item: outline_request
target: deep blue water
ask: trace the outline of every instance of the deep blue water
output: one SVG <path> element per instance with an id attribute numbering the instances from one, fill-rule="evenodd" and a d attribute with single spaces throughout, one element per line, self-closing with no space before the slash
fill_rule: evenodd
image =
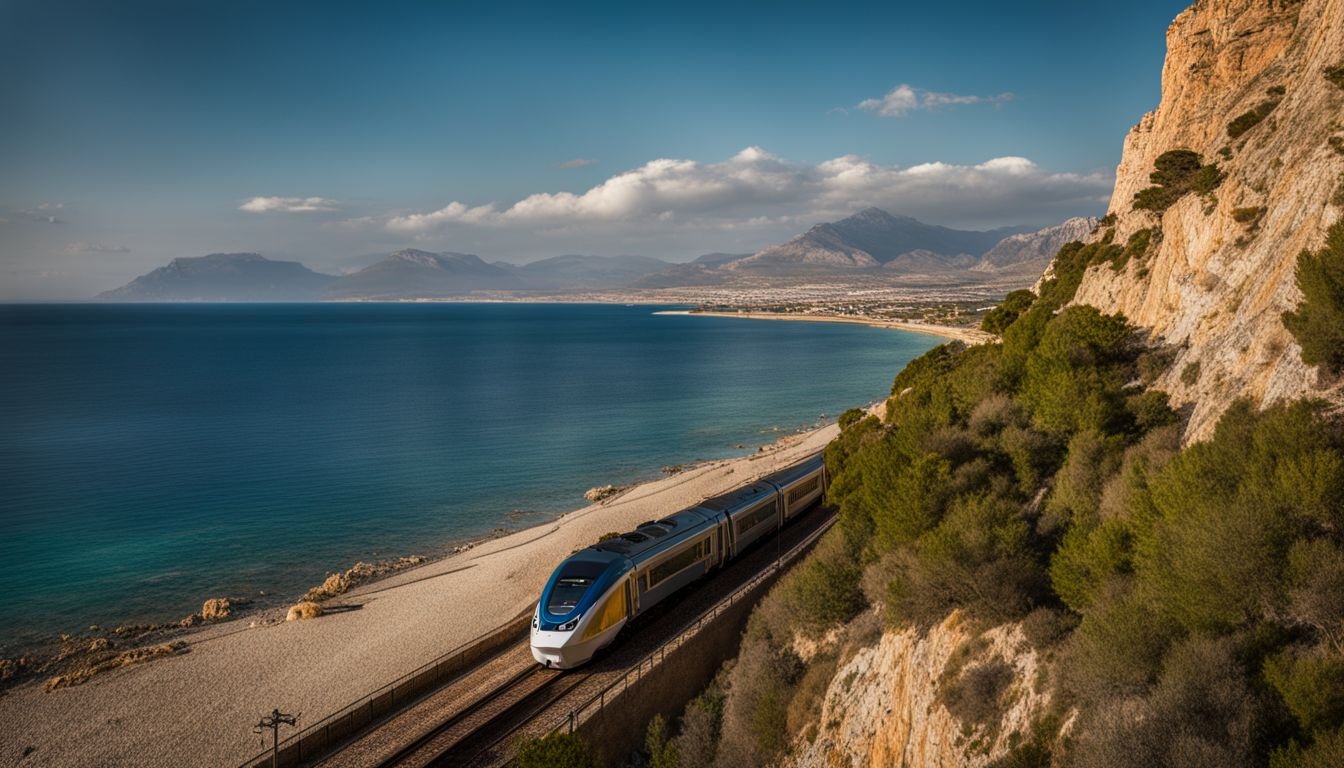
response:
<path id="1" fill-rule="evenodd" d="M 602 305 L 84 305 L 0 306 L 0 555 L 8 580 L 0 591 L 0 646 L 11 647 L 39 635 L 131 620 L 173 620 L 189 614 L 211 595 L 293 595 L 358 559 L 441 551 L 447 544 L 500 526 L 519 527 L 583 504 L 582 492 L 595 485 L 654 477 L 663 465 L 744 453 L 790 429 L 807 426 L 883 396 L 900 367 L 935 343 L 930 337 L 858 326 L 655 315 L 652 308 Z"/>

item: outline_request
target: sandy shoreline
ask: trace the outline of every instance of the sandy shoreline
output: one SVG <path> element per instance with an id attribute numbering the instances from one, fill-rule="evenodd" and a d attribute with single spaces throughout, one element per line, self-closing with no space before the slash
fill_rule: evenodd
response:
<path id="1" fill-rule="evenodd" d="M 654 314 L 700 316 L 763 320 L 817 322 L 854 324 L 914 332 L 962 341 L 969 344 L 979 344 L 994 340 L 993 335 L 975 328 L 968 328 L 895 320 L 889 320 L 842 315 L 760 312 L 729 312 L 721 311 L 669 310 Z"/>
<path id="2" fill-rule="evenodd" d="M 693 464 L 680 473 L 637 485 L 610 499 L 566 513 L 554 521 L 476 543 L 471 548 L 373 582 L 324 603 L 333 612 L 316 620 L 286 623 L 258 621 L 275 615 L 268 611 L 189 632 L 184 637 L 190 652 L 105 673 L 82 685 L 48 692 L 37 682 L 18 687 L 0 697 L 0 764 L 47 765 L 214 765 L 238 763 L 260 750 L 251 725 L 272 708 L 304 713 L 300 725 L 312 723 L 407 672 L 529 610 L 555 563 L 609 531 L 625 530 L 764 475 L 823 448 L 839 430 L 831 425 L 784 437 L 755 455 Z"/>

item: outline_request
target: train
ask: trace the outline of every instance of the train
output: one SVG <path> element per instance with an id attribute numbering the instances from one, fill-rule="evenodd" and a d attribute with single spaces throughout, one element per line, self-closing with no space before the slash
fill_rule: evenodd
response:
<path id="1" fill-rule="evenodd" d="M 727 493 L 706 500 L 661 519 L 645 522 L 630 532 L 606 539 L 570 555 L 556 568 L 543 589 L 532 617 L 530 643 L 533 659 L 547 668 L 570 669 L 587 663 L 600 650 L 611 644 L 628 622 L 715 569 L 720 568 L 754 544 L 771 535 L 822 499 L 829 479 L 820 453 Z"/>

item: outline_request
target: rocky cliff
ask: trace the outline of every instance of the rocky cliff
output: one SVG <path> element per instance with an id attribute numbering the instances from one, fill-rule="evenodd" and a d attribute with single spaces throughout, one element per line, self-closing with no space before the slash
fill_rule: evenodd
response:
<path id="1" fill-rule="evenodd" d="M 1192 413 L 1186 439 L 1206 438 L 1229 403 L 1244 396 L 1263 406 L 1279 399 L 1312 395 L 1340 399 L 1340 387 L 1301 361 L 1300 350 L 1282 324 L 1281 313 L 1295 307 L 1300 297 L 1294 282 L 1295 257 L 1305 248 L 1319 248 L 1327 228 L 1341 216 L 1344 193 L 1344 92 L 1326 74 L 1344 61 L 1344 0 L 1201 0 L 1179 15 L 1169 28 L 1160 106 L 1140 120 L 1126 138 L 1109 211 L 1115 232 L 1103 228 L 1096 234 L 1123 244 L 1143 229 L 1152 233 L 1146 255 L 1128 260 L 1119 270 L 1105 263 L 1089 268 L 1073 301 L 1124 315 L 1176 352 L 1174 364 L 1155 384 Z M 1187 194 L 1161 212 L 1135 207 L 1135 194 L 1148 187 L 1158 156 L 1176 149 L 1193 150 L 1226 175 L 1210 194 Z"/>
<path id="2" fill-rule="evenodd" d="M 1048 705 L 1047 687 L 1040 684 L 1044 670 L 1042 657 L 1030 646 L 1018 624 L 1001 625 L 981 634 L 955 613 L 925 634 L 912 629 L 886 632 L 877 644 L 860 650 L 838 667 L 825 693 L 818 728 L 797 738 L 784 766 L 796 767 L 923 766 L 930 768 L 957 766 L 976 768 L 1004 756 L 1012 746 L 1027 738 L 1032 726 Z M 973 714 L 985 715 L 977 722 Z"/>

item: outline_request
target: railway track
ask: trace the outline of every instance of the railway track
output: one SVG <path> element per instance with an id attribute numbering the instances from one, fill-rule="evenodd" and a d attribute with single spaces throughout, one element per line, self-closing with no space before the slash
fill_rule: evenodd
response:
<path id="1" fill-rule="evenodd" d="M 564 672 L 533 665 L 524 669 L 376 764 L 380 768 L 421 768 L 425 766 L 470 766 L 480 762 L 525 724 L 586 681 L 590 674 L 583 671 Z"/>
<path id="2" fill-rule="evenodd" d="M 372 766 L 452 766 L 460 768 L 506 763 L 512 743 L 519 735 L 543 735 L 575 707 L 619 676 L 665 640 L 677 634 L 692 619 L 772 562 L 780 551 L 785 550 L 825 524 L 830 514 L 813 514 L 786 528 L 778 540 L 752 550 L 728 567 L 706 579 L 699 588 L 688 590 L 637 619 L 623 639 L 584 668 L 566 671 L 543 668 L 533 662 L 525 639 L 506 649 L 443 690 L 430 695 L 394 719 L 380 725 L 319 763 L 322 768 L 368 768 Z"/>

